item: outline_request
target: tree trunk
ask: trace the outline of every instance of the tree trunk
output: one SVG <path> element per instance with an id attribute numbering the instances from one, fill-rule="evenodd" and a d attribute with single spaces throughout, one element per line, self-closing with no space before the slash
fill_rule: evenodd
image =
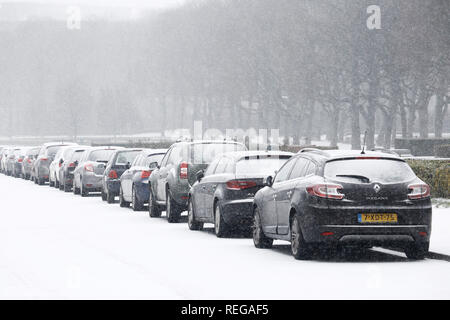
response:
<path id="1" fill-rule="evenodd" d="M 407 134 L 408 139 L 409 138 L 412 138 L 416 119 L 416 111 L 414 107 L 412 106 L 410 106 L 408 110 Z"/>
<path id="2" fill-rule="evenodd" d="M 336 108 L 336 109 L 332 108 L 332 110 L 334 109 L 334 111 L 331 118 L 331 129 L 330 146 L 333 148 L 337 148 L 338 138 L 339 125 L 340 115 L 340 110 Z"/>

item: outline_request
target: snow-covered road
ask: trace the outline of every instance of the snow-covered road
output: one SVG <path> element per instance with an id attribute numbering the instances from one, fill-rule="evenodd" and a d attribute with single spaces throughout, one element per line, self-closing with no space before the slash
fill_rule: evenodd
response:
<path id="1" fill-rule="evenodd" d="M 338 257 L 313 261 L 296 261 L 290 256 L 288 246 L 280 241 L 273 250 L 257 250 L 250 239 L 218 239 L 210 231 L 190 232 L 185 223 L 170 225 L 163 219 L 149 219 L 147 212 L 138 213 L 102 202 L 99 197 L 84 198 L 0 174 L 0 298 L 28 298 L 95 299 L 99 298 L 192 299 L 280 299 L 345 298 L 366 299 L 417 298 L 450 298 L 450 209 L 436 209 L 434 213 L 432 242 L 430 258 L 423 261 L 408 261 L 402 253 L 380 249 L 368 250 L 360 260 L 351 261 Z"/>

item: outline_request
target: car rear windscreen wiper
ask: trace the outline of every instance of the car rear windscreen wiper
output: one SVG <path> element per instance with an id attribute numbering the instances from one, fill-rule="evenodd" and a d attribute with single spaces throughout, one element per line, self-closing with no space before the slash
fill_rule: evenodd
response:
<path id="1" fill-rule="evenodd" d="M 336 177 L 346 177 L 358 179 L 366 183 L 369 183 L 370 181 L 370 179 L 364 176 L 360 175 L 336 175 Z"/>

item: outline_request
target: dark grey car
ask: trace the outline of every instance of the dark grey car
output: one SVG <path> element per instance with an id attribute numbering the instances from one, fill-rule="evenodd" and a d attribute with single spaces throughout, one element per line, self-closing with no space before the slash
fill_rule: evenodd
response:
<path id="1" fill-rule="evenodd" d="M 150 178 L 150 188 L 149 211 L 150 217 L 161 217 L 161 211 L 166 210 L 166 215 L 168 222 L 173 223 L 178 222 L 180 217 L 181 213 L 187 209 L 190 188 L 195 183 L 197 172 L 206 168 L 214 159 L 218 155 L 225 152 L 240 151 L 246 151 L 246 147 L 243 144 L 232 141 L 195 141 L 191 142 L 179 142 L 171 146 L 161 162 L 161 164 L 152 174 Z"/>
<path id="2" fill-rule="evenodd" d="M 215 232 L 218 237 L 223 237 L 234 231 L 242 231 L 246 234 L 250 234 L 253 218 L 253 199 L 256 192 L 264 186 L 263 180 L 266 176 L 271 175 L 283 165 L 293 154 L 288 152 L 244 151 L 246 152 L 237 152 L 225 153 L 214 160 L 205 172 L 201 171 L 197 174 L 198 181 L 192 187 L 189 194 L 188 215 L 188 225 L 191 230 L 201 230 L 204 223 L 213 223 L 215 227 Z"/>

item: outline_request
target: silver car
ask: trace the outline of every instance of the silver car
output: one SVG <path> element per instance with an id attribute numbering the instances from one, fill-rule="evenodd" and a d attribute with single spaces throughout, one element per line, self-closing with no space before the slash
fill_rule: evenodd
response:
<path id="1" fill-rule="evenodd" d="M 124 148 L 118 147 L 93 147 L 90 149 L 85 151 L 82 158 L 77 165 L 77 167 L 74 172 L 73 187 L 73 194 L 81 194 L 82 198 L 88 196 L 90 192 L 101 192 L 102 182 L 102 176 L 108 162 L 115 151 Z"/>
<path id="2" fill-rule="evenodd" d="M 39 153 L 37 158 L 34 163 L 32 173 L 32 178 L 36 184 L 42 185 L 49 180 L 49 176 L 50 172 L 49 169 L 50 165 L 59 149 L 66 146 L 77 145 L 73 143 L 62 143 L 54 142 L 52 143 L 47 143 L 42 146 Z"/>
<path id="3" fill-rule="evenodd" d="M 65 160 L 69 157 L 74 146 L 66 146 L 61 148 L 60 148 L 56 154 L 54 159 L 51 163 L 49 169 L 49 183 L 50 187 L 54 187 L 58 188 L 59 186 L 59 173 Z"/>
<path id="4" fill-rule="evenodd" d="M 25 156 L 22 163 L 22 176 L 25 180 L 29 180 L 31 177 L 32 170 L 34 161 L 35 161 L 39 153 L 40 149 L 40 147 L 34 147 L 30 149 L 29 149 L 25 155 Z"/>

